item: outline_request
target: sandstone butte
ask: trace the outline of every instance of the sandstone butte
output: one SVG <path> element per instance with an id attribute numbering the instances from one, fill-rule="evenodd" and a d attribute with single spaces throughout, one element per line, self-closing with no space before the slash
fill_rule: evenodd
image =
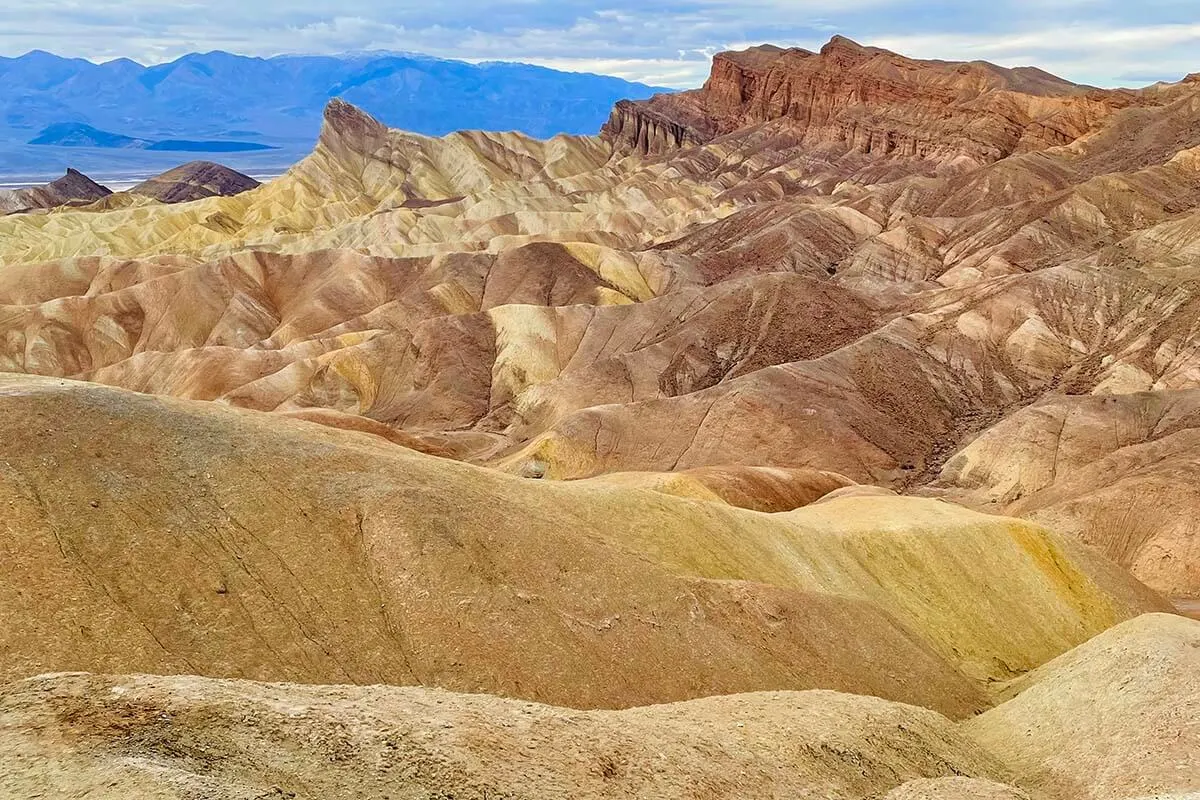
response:
<path id="1" fill-rule="evenodd" d="M 837 37 L 818 53 L 767 46 L 718 55 L 703 89 L 618 105 L 600 135 L 546 140 L 470 131 L 433 139 L 392 130 L 342 101 L 331 102 L 316 150 L 282 177 L 256 188 L 211 165 L 192 165 L 138 194 L 38 200 L 47 209 L 0 217 L 0 797 L 329 798 L 774 797 L 873 800 L 1182 800 L 1200 794 L 1200 623 L 1171 612 L 1200 607 L 1200 283 L 1200 81 L 1112 91 L 1076 85 L 1037 70 L 909 59 Z"/>

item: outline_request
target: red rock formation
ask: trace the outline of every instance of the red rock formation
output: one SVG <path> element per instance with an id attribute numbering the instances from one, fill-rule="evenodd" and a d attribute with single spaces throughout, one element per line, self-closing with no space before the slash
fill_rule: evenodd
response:
<path id="1" fill-rule="evenodd" d="M 910 59 L 878 48 L 865 47 L 837 36 L 818 52 L 764 46 L 715 56 L 711 76 L 702 89 L 617 106 L 603 134 L 641 153 L 659 153 L 709 140 L 751 126 L 777 122 L 793 130 L 805 146 L 884 156 L 914 157 L 945 163 L 964 156 L 975 164 L 987 164 L 1014 153 L 1067 144 L 1095 128 L 1115 110 L 1141 101 L 1132 92 L 1100 90 L 1074 84 L 1034 68 L 1005 69 L 985 62 L 961 63 Z"/>

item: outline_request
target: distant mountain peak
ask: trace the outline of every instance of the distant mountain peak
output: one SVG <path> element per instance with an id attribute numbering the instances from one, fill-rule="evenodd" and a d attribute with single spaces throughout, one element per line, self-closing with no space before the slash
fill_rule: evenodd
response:
<path id="1" fill-rule="evenodd" d="M 597 133 L 616 100 L 649 97 L 655 89 L 612 77 L 599 77 L 522 64 L 488 67 L 413 53 L 383 51 L 335 56 L 285 56 L 262 59 L 214 51 L 192 54 L 147 68 L 127 59 L 98 64 L 61 59 L 45 54 L 0 61 L 5 91 L 0 92 L 0 162 L 11 175 L 38 174 L 72 165 L 110 171 L 101 153 L 70 152 L 66 148 L 122 148 L 125 152 L 111 160 L 136 173 L 148 174 L 167 166 L 155 151 L 185 149 L 194 152 L 248 153 L 277 147 L 270 156 L 238 156 L 234 166 L 275 173 L 305 156 L 330 120 L 322 114 L 326 101 L 337 96 L 391 127 L 437 137 L 456 130 L 516 130 L 536 138 Z M 335 129 L 327 134 L 367 143 L 380 125 L 334 104 L 329 111 Z M 33 152 L 25 147 L 36 136 L 41 147 Z"/>

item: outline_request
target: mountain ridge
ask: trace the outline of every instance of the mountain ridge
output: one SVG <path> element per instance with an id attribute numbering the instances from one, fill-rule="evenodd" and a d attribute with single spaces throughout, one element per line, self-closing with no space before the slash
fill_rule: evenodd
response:
<path id="1" fill-rule="evenodd" d="M 0 102 L 0 172 L 19 174 L 72 165 L 70 152 L 28 148 L 23 144 L 51 125 L 74 124 L 122 134 L 138 140 L 231 140 L 238 131 L 255 130 L 253 141 L 279 149 L 270 154 L 243 154 L 230 165 L 240 169 L 266 161 L 284 167 L 308 153 L 317 134 L 325 104 L 340 95 L 397 127 L 440 136 L 459 129 L 517 130 L 543 138 L 559 133 L 591 134 L 598 130 L 615 100 L 630 96 L 646 97 L 660 90 L 608 76 L 564 72 L 506 61 L 479 65 L 427 56 L 375 53 L 341 56 L 246 57 L 215 50 L 146 67 L 128 60 L 97 64 L 38 51 L 19 58 L 0 59 L 0 77 L 7 85 Z M 164 168 L 163 160 L 148 155 L 124 154 L 124 160 Z"/>
<path id="2" fill-rule="evenodd" d="M 700 89 L 617 104 L 602 134 L 649 154 L 706 142 L 750 125 L 778 122 L 789 125 L 808 147 L 845 143 L 854 148 L 923 156 L 928 149 L 948 146 L 977 164 L 997 160 L 1020 150 L 1067 144 L 1092 128 L 1109 111 L 1139 102 L 1140 96 L 1129 90 L 1106 90 L 1079 85 L 1032 67 L 1008 69 L 984 61 L 962 62 L 911 59 L 881 48 L 867 47 L 837 35 L 817 52 L 797 48 L 759 47 L 715 54 L 711 76 Z M 933 134 L 958 136 L 957 143 L 937 143 L 928 139 Z M 855 115 L 863 107 L 872 107 L 872 114 Z"/>

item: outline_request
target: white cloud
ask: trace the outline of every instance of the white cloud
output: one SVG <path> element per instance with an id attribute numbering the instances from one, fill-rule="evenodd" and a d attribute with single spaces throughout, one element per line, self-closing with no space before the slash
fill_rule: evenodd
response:
<path id="1" fill-rule="evenodd" d="M 156 0 L 6 0 L 0 8 L 0 54 L 14 55 L 36 48 L 99 60 L 126 55 L 145 62 L 161 62 L 191 51 L 221 49 L 252 55 L 373 49 L 405 50 L 470 60 L 517 60 L 565 69 L 601 72 L 662 85 L 693 86 L 703 81 L 711 53 L 734 44 L 767 42 L 816 48 L 834 32 L 920 57 L 983 58 L 1008 65 L 1033 63 L 1073 79 L 1106 85 L 1128 82 L 1128 76 L 1170 76 L 1200 70 L 1200 24 L 1196 23 L 1195 0 L 1142 0 L 1135 5 L 1118 0 L 994 0 L 986 4 L 939 0 L 462 0 L 441 5 L 422 0 L 294 0 L 194 0 L 169 4 Z"/>

